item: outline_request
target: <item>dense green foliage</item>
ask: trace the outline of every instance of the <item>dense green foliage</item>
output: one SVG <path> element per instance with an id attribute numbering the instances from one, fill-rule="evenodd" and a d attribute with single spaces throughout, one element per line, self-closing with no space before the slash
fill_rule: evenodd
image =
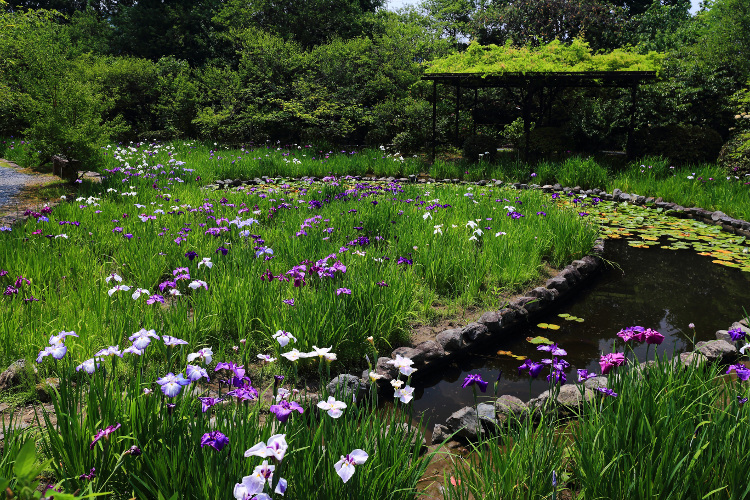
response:
<path id="1" fill-rule="evenodd" d="M 101 164 L 100 147 L 108 140 L 195 138 L 239 144 L 322 142 L 330 144 L 392 144 L 399 152 L 412 154 L 426 151 L 432 142 L 432 88 L 419 79 L 425 71 L 557 71 L 658 69 L 662 80 L 642 87 L 634 123 L 636 128 L 682 126 L 709 128 L 737 143 L 731 98 L 750 77 L 748 62 L 747 4 L 739 0 L 716 0 L 691 17 L 687 0 L 654 1 L 542 0 L 506 1 L 426 0 L 416 7 L 391 13 L 377 0 L 290 2 L 263 0 L 192 0 L 184 2 L 134 1 L 62 2 L 55 0 L 10 0 L 2 3 L 0 46 L 0 135 L 31 138 L 40 146 L 27 163 L 44 163 L 55 153 L 82 160 L 89 169 Z M 623 149 L 631 113 L 627 92 L 603 89 L 558 89 L 531 96 L 531 114 L 539 129 L 562 129 L 568 150 Z M 523 96 L 514 89 L 484 90 L 475 98 L 465 91 L 460 97 L 461 116 L 455 137 L 453 88 L 438 86 L 437 146 L 460 146 L 474 133 L 491 137 L 498 144 L 519 145 L 503 127 L 516 119 Z"/>
<path id="2" fill-rule="evenodd" d="M 556 40 L 539 47 L 519 47 L 508 44 L 501 46 L 493 45 L 483 46 L 473 42 L 464 53 L 448 55 L 442 59 L 432 61 L 428 64 L 427 73 L 465 73 L 496 74 L 515 72 L 544 72 L 567 71 L 575 72 L 592 71 L 655 71 L 659 69 L 663 54 L 652 52 L 645 54 L 619 49 L 603 54 L 594 54 L 588 43 L 580 39 L 573 39 L 569 45 Z"/>

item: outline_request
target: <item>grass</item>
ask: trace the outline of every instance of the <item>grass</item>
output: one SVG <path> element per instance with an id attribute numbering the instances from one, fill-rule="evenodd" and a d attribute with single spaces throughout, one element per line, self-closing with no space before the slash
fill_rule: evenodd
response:
<path id="1" fill-rule="evenodd" d="M 736 398 L 748 395 L 747 382 L 723 379 L 717 366 L 678 366 L 660 359 L 655 365 L 634 368 L 609 376 L 608 385 L 619 395 L 613 398 L 595 392 L 590 401 L 582 405 L 573 423 L 544 420 L 535 423 L 533 419 L 515 420 L 497 436 L 487 437 L 476 444 L 471 460 L 457 461 L 452 473 L 453 481 L 446 480 L 446 498 L 524 499 L 551 498 L 566 493 L 560 498 L 657 498 L 661 499 L 746 498 L 750 492 L 746 472 L 750 459 L 748 448 L 750 416 Z M 552 471 L 556 472 L 557 486 L 552 483 Z"/>

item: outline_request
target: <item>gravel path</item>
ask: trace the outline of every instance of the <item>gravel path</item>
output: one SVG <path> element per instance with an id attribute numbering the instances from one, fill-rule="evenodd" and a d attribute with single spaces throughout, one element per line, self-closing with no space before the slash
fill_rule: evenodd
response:
<path id="1" fill-rule="evenodd" d="M 25 185 L 36 181 L 36 176 L 26 174 L 19 172 L 15 169 L 3 166 L 0 166 L 0 206 L 4 206 L 10 204 L 15 196 L 18 195 Z"/>
<path id="2" fill-rule="evenodd" d="M 23 212 L 28 208 L 37 209 L 43 207 L 43 203 L 36 201 L 22 199 L 20 195 L 25 187 L 47 183 L 59 179 L 51 174 L 29 174 L 19 171 L 19 167 L 6 160 L 0 159 L 0 226 L 8 226 L 20 218 Z"/>

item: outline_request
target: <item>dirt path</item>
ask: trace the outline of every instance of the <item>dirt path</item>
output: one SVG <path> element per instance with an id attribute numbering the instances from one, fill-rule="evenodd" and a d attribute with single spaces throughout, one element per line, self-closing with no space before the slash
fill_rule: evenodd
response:
<path id="1" fill-rule="evenodd" d="M 25 210 L 30 209 L 38 210 L 46 204 L 46 200 L 37 196 L 38 189 L 51 183 L 60 182 L 60 178 L 50 174 L 42 174 L 34 172 L 29 169 L 24 169 L 13 163 L 6 160 L 0 159 L 0 226 L 9 226 L 16 220 L 22 217 Z"/>

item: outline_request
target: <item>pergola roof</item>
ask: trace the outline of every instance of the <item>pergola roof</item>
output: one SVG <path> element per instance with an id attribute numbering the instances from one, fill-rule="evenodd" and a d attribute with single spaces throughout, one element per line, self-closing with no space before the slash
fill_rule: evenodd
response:
<path id="1" fill-rule="evenodd" d="M 422 76 L 422 80 L 466 88 L 500 88 L 536 86 L 551 87 L 633 87 L 642 82 L 656 79 L 656 71 L 591 71 L 587 72 L 535 72 L 477 73 L 429 73 Z"/>

